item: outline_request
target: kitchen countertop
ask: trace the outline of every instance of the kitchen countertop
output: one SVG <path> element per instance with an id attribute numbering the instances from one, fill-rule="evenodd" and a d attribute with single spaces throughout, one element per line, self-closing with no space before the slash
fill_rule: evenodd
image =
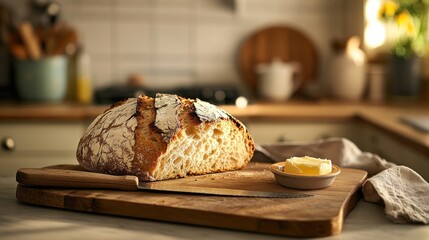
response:
<path id="1" fill-rule="evenodd" d="M 244 108 L 239 108 L 233 105 L 219 105 L 224 109 L 236 117 L 242 119 L 259 119 L 263 120 L 270 119 L 309 120 L 338 120 L 345 119 L 371 112 L 379 112 L 381 113 L 393 111 L 397 113 L 405 112 L 406 113 L 424 113 L 429 114 L 429 110 L 428 106 L 420 105 L 378 105 L 363 103 L 348 103 L 323 100 L 325 101 L 293 101 L 282 103 L 253 103 Z M 108 105 L 81 105 L 69 103 L 51 104 L 34 104 L 0 103 L 0 120 L 92 120 L 110 106 Z"/>
<path id="2" fill-rule="evenodd" d="M 0 227 L 0 239 L 77 239 L 83 236 L 87 239 L 134 239 L 138 238 L 161 239 L 285 239 L 285 237 L 186 225 L 120 217 L 91 214 L 22 204 L 17 201 L 15 195 L 16 181 L 12 178 L 0 178 Z M 400 122 L 399 117 L 406 115 L 429 115 L 429 108 L 423 105 L 415 106 L 374 105 L 362 103 L 338 103 L 326 101 L 319 102 L 293 102 L 282 104 L 251 104 L 247 108 L 241 109 L 234 106 L 220 106 L 239 119 L 255 121 L 346 121 L 352 119 L 358 119 L 366 122 L 392 135 L 429 156 L 429 135 L 412 128 Z M 425 225 L 403 224 L 393 224 L 384 216 L 382 207 L 362 200 L 345 220 L 343 232 L 339 235 L 322 239 L 429 239 L 429 226 Z M 70 104 L 52 104 L 48 105 L 28 104 L 0 104 L 0 121 L 53 121 L 57 122 L 68 121 L 91 121 L 109 106 L 86 106 Z"/>
<path id="3" fill-rule="evenodd" d="M 306 101 L 295 101 L 282 104 L 257 103 L 251 104 L 244 108 L 239 108 L 233 105 L 221 105 L 221 107 L 233 115 L 238 118 L 255 119 L 280 119 L 284 118 L 305 120 L 306 119 L 343 119 L 352 117 L 359 109 L 366 108 L 385 108 L 385 105 L 372 105 L 364 104 L 342 103 L 327 101 L 312 102 Z M 8 103 L 0 103 L 0 120 L 88 120 L 92 120 L 110 106 L 107 105 L 80 105 L 68 103 L 54 104 L 30 104 Z"/>
<path id="4" fill-rule="evenodd" d="M 238 108 L 232 105 L 219 106 L 221 107 L 239 119 L 246 121 L 280 121 L 284 122 L 291 121 L 346 121 L 352 119 L 358 119 L 374 126 L 392 136 L 407 145 L 417 150 L 423 154 L 429 156 L 429 135 L 404 124 L 400 121 L 400 117 L 408 115 L 424 115 L 429 116 L 429 102 L 427 105 L 423 104 L 409 105 L 411 104 L 398 105 L 384 104 L 378 105 L 366 103 L 353 103 L 335 102 L 327 100 L 319 101 L 292 101 L 281 104 L 257 103 L 251 104 L 245 108 Z M 7 103 L 0 103 L 0 121 L 85 121 L 89 122 L 109 107 L 106 105 L 91 105 L 61 104 L 29 104 Z"/>
<path id="5" fill-rule="evenodd" d="M 101 215 L 42 207 L 19 203 L 15 196 L 16 183 L 14 178 L 0 178 L 0 197 L 1 201 L 0 208 L 0 238 L 17 240 L 22 239 L 82 239 L 128 239 L 218 239 L 288 239 L 282 236 L 269 235 L 219 229 L 138 219 Z M 394 224 L 385 217 L 381 206 L 361 200 L 347 217 L 341 234 L 335 236 L 323 238 L 327 240 L 332 239 L 408 239 L 418 240 L 429 239 L 429 226 L 416 224 Z"/>

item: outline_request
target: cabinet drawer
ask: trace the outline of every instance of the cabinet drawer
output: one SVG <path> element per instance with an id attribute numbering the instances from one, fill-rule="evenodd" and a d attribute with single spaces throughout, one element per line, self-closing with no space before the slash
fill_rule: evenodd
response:
<path id="1" fill-rule="evenodd" d="M 39 168 L 53 165 L 64 164 L 78 164 L 75 155 L 75 151 L 69 151 L 65 152 L 36 152 L 38 153 L 30 152 L 0 152 L 0 177 L 12 177 L 16 175 L 17 169 L 22 168 Z"/>
<path id="2" fill-rule="evenodd" d="M 246 123 L 251 135 L 256 143 L 261 144 L 266 144 L 287 141 L 311 141 L 331 137 L 344 137 L 353 139 L 355 134 L 354 122 L 350 121 L 345 122 L 325 122 L 321 123 L 317 122 L 250 122 Z"/>
<path id="3" fill-rule="evenodd" d="M 396 139 L 379 130 L 372 126 L 364 127 L 360 133 L 362 150 L 378 154 L 381 157 L 390 162 L 392 162 L 398 165 L 404 165 L 409 167 L 418 173 L 427 181 L 429 181 L 429 158 L 425 155 L 418 152 L 400 142 Z"/>
<path id="4" fill-rule="evenodd" d="M 2 143 L 7 136 L 14 142 L 15 147 L 14 151 L 20 152 L 23 151 L 75 151 L 78 143 L 85 129 L 85 125 L 78 123 L 57 123 L 43 122 L 37 123 L 29 122 L 22 123 L 0 122 L 0 135 Z M 0 151 L 6 151 L 4 148 Z"/>

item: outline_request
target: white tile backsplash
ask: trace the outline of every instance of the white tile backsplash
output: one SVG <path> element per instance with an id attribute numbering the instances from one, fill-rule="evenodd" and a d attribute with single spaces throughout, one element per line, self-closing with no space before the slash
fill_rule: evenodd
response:
<path id="1" fill-rule="evenodd" d="M 155 42 L 154 51 L 154 55 L 167 56 L 184 56 L 189 57 L 191 50 L 190 40 L 191 36 L 191 26 L 188 24 L 178 24 L 172 23 L 170 24 L 158 24 L 155 26 L 154 37 L 154 44 Z"/>
<path id="2" fill-rule="evenodd" d="M 155 5 L 156 0 L 112 0 L 115 7 L 115 11 L 132 11 L 130 12 L 139 11 L 152 10 Z"/>
<path id="3" fill-rule="evenodd" d="M 126 23 L 131 21 L 138 22 L 150 22 L 155 15 L 153 10 L 154 8 L 154 0 L 113 0 L 113 11 L 112 15 L 117 23 Z"/>
<path id="4" fill-rule="evenodd" d="M 182 71 L 191 72 L 194 68 L 192 59 L 188 56 L 184 55 L 160 55 L 150 59 L 151 65 L 151 69 L 155 72 L 161 72 Z"/>
<path id="5" fill-rule="evenodd" d="M 92 76 L 92 83 L 93 87 L 103 87 L 108 86 L 112 84 L 116 84 L 116 83 L 113 79 L 113 65 L 110 59 L 111 58 L 95 55 L 91 55 L 91 64 L 90 64 Z"/>
<path id="6" fill-rule="evenodd" d="M 196 77 L 198 84 L 202 85 L 219 84 L 225 84 L 238 85 L 238 74 L 234 64 L 224 64 L 221 61 L 217 62 L 201 62 L 203 61 L 197 63 L 197 68 Z"/>
<path id="7" fill-rule="evenodd" d="M 140 22 L 120 22 L 115 24 L 114 29 L 115 34 L 113 34 L 114 44 L 114 50 L 116 54 L 123 55 L 146 55 L 150 54 L 152 47 L 152 37 L 151 26 L 147 24 Z"/>
<path id="8" fill-rule="evenodd" d="M 73 17 L 76 19 L 108 19 L 112 16 L 113 8 L 113 0 L 77 0 L 73 1 Z M 66 9 L 64 8 L 64 10 L 68 10 Z"/>
<path id="9" fill-rule="evenodd" d="M 148 86 L 168 86 L 217 83 L 231 83 L 238 84 L 242 82 L 236 66 L 236 56 L 241 42 L 254 31 L 273 24 L 285 24 L 300 30 L 312 40 L 317 48 L 319 56 L 319 80 L 325 81 L 327 67 L 332 55 L 330 43 L 334 38 L 345 37 L 352 33 L 362 34 L 361 24 L 350 24 L 349 16 L 361 17 L 362 13 L 350 12 L 354 9 L 346 6 L 352 1 L 355 6 L 358 0 L 57 0 L 62 4 L 63 18 L 78 29 L 86 51 L 91 55 L 94 84 L 95 88 L 115 84 L 123 84 L 129 74 L 138 73 L 143 75 Z M 13 1 L 12 7 L 20 6 L 25 7 L 29 0 Z"/>
<path id="10" fill-rule="evenodd" d="M 220 22 L 233 22 L 237 15 L 234 5 L 234 1 L 216 0 L 202 0 L 204 1 L 195 0 L 195 6 L 194 13 L 196 17 L 198 22 L 214 21 L 219 23 Z"/>
<path id="11" fill-rule="evenodd" d="M 78 30 L 79 37 L 81 41 L 86 52 L 91 55 L 101 55 L 110 56 L 112 51 L 112 26 L 110 21 L 98 20 L 84 20 L 80 19 L 74 21 L 71 25 L 75 26 Z"/>
<path id="12" fill-rule="evenodd" d="M 139 56 L 141 57 L 120 57 L 116 63 L 116 69 L 114 77 L 115 78 L 117 83 L 120 84 L 125 84 L 127 80 L 130 76 L 131 75 L 137 74 L 143 76 L 143 77 L 149 74 L 151 67 L 150 62 L 148 62 L 146 58 L 143 56 Z"/>
<path id="13" fill-rule="evenodd" d="M 155 74 L 149 73 L 149 74 L 145 76 L 145 86 L 155 89 L 167 89 L 182 87 L 190 87 L 194 85 L 195 83 L 194 78 L 190 75 L 186 73 L 171 71 L 173 72 L 159 74 Z"/>
<path id="14" fill-rule="evenodd" d="M 200 24 L 196 23 L 196 40 L 195 51 L 198 56 L 225 56 L 230 62 L 230 58 L 234 53 L 236 51 L 240 41 L 240 37 L 237 28 L 236 24 L 218 24 L 214 23 L 210 24 Z"/>
<path id="15" fill-rule="evenodd" d="M 333 8 L 336 8 L 339 4 L 336 3 L 343 0 L 304 0 L 306 1 L 298 0 L 271 0 L 267 1 L 255 0 L 246 0 L 244 4 L 245 4 L 246 13 L 250 14 L 273 15 L 280 15 L 287 16 L 293 15 L 297 16 L 318 15 L 324 15 Z"/>
<path id="16" fill-rule="evenodd" d="M 191 0 L 173 0 L 175 1 L 167 0 L 156 0 L 155 2 L 155 6 L 157 14 L 174 15 L 183 15 L 188 16 L 191 14 L 193 1 Z"/>

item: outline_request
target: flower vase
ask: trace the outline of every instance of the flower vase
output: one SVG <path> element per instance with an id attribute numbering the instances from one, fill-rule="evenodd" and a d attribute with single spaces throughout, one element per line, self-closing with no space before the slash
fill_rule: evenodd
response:
<path id="1" fill-rule="evenodd" d="M 393 100 L 405 100 L 403 101 L 412 100 L 417 100 L 420 92 L 420 59 L 416 56 L 412 56 L 407 58 L 395 56 L 390 57 L 389 73 L 390 71 L 390 93 Z"/>

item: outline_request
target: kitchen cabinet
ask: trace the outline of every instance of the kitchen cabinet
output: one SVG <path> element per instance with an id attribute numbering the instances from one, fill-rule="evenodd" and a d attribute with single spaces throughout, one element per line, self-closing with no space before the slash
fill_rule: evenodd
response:
<path id="1" fill-rule="evenodd" d="M 87 126 L 87 123 L 78 121 L 74 122 L 32 121 L 0 121 L 0 136 L 2 143 L 2 147 L 0 153 L 0 176 L 14 176 L 18 168 L 25 167 L 42 167 L 57 164 L 71 164 L 76 163 L 75 153 L 78 142 Z"/>
<path id="2" fill-rule="evenodd" d="M 401 142 L 397 139 L 382 131 L 375 127 L 368 124 L 365 124 L 363 128 L 360 128 L 358 137 L 355 141 L 362 150 L 378 154 L 381 157 L 389 161 L 399 165 L 404 165 L 409 167 L 420 174 L 426 181 L 429 181 L 429 157 L 409 147 Z"/>
<path id="3" fill-rule="evenodd" d="M 313 121 L 309 120 L 303 121 L 289 121 L 249 121 L 245 123 L 256 143 L 261 144 L 266 144 L 279 142 L 298 141 L 311 141 L 333 137 L 346 137 L 353 140 L 355 135 L 356 130 L 355 126 L 360 123 L 352 120 L 342 121 Z"/>

